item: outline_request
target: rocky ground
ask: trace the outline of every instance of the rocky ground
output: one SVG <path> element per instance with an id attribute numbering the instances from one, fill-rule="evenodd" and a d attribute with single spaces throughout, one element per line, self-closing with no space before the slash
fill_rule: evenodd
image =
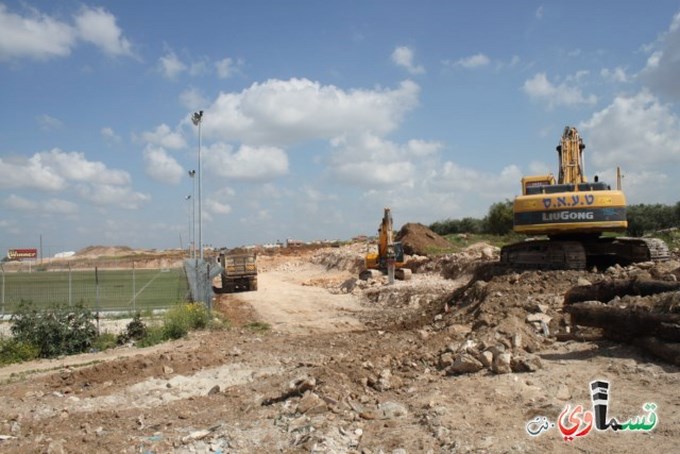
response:
<path id="1" fill-rule="evenodd" d="M 481 244 L 460 253 L 430 258 L 412 256 L 413 280 L 387 285 L 385 279 L 362 281 L 357 279 L 366 245 L 357 245 L 259 256 L 259 291 L 218 297 L 213 306 L 233 323 L 230 330 L 192 333 L 188 338 L 147 349 L 127 347 L 107 352 L 1 368 L 0 449 L 4 452 L 314 452 L 349 453 L 462 452 L 675 452 L 680 434 L 679 368 L 650 356 L 629 344 L 598 338 L 595 331 L 573 328 L 563 310 L 564 294 L 572 287 L 614 278 L 647 277 L 676 281 L 679 262 L 595 271 L 514 272 L 497 266 L 497 249 Z M 640 416 L 645 423 L 621 431 L 588 429 L 592 380 L 609 381 L 609 416 L 623 422 Z M 574 428 L 574 440 L 564 440 L 563 431 Z M 571 340 L 557 341 L 556 334 L 571 334 Z M 649 402 L 657 405 L 653 411 L 642 407 Z M 651 428 L 651 413 L 657 418 Z"/>

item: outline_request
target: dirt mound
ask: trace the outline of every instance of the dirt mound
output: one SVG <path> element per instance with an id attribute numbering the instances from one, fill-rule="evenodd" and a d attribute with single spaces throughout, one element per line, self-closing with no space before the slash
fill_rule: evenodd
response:
<path id="1" fill-rule="evenodd" d="M 77 252 L 75 256 L 112 256 L 124 254 L 128 254 L 132 252 L 132 248 L 125 246 L 106 246 L 97 245 L 93 246 L 89 246 L 82 249 Z"/>
<path id="2" fill-rule="evenodd" d="M 426 255 L 434 251 L 444 249 L 451 249 L 451 244 L 449 241 L 437 234 L 427 227 L 419 223 L 406 223 L 396 235 L 396 240 L 401 242 L 404 248 L 405 253 L 411 255 Z"/>

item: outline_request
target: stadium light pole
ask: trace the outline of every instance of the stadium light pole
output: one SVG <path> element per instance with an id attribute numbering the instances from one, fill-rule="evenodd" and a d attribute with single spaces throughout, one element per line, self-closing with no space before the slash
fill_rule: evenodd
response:
<path id="1" fill-rule="evenodd" d="M 189 244 L 188 249 L 189 253 L 189 257 L 191 257 L 191 218 L 192 220 L 191 213 L 191 200 L 192 196 L 190 194 L 185 196 L 185 200 L 187 201 L 187 203 L 188 233 L 188 240 Z"/>
<path id="2" fill-rule="evenodd" d="M 199 140 L 198 149 L 198 229 L 199 227 L 198 236 L 198 243 L 200 254 L 200 259 L 203 260 L 204 254 L 202 240 L 202 186 L 201 147 L 201 127 L 203 116 L 203 110 L 193 113 L 192 117 L 192 121 L 195 126 L 198 126 L 198 136 Z"/>
<path id="3" fill-rule="evenodd" d="M 196 209 L 195 184 L 195 180 L 196 170 L 189 170 L 188 174 L 192 180 L 192 193 L 191 197 L 192 201 L 192 219 L 190 235 L 191 235 L 191 245 L 192 243 L 191 252 L 191 258 L 195 258 L 195 233 L 196 215 L 195 213 Z"/>

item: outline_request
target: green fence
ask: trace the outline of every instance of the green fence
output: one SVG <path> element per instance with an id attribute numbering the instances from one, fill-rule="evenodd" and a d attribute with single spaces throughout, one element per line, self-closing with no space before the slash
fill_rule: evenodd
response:
<path id="1" fill-rule="evenodd" d="M 188 298 L 188 285 L 184 268 L 158 269 L 131 269 L 103 269 L 95 268 L 84 270 L 38 271 L 14 271 L 0 270 L 1 283 L 0 310 L 2 315 L 13 313 L 22 301 L 31 302 L 38 307 L 48 307 L 58 304 L 72 305 L 80 303 L 94 311 L 141 311 L 165 308 Z"/>

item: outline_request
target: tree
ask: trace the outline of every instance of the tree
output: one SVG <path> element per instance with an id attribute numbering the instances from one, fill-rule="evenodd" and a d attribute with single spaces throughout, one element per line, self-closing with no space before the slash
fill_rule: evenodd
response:
<path id="1" fill-rule="evenodd" d="M 497 235 L 503 235 L 512 231 L 513 225 L 513 201 L 507 200 L 504 202 L 499 202 L 494 204 L 490 207 L 487 215 L 484 220 L 485 232 Z"/>

